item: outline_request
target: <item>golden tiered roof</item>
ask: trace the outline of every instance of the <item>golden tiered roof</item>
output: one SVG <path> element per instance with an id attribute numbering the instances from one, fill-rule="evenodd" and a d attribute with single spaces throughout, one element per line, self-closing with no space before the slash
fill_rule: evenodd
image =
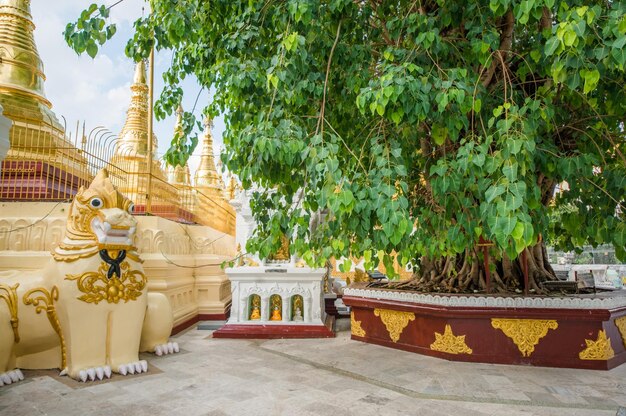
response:
<path id="1" fill-rule="evenodd" d="M 86 161 L 65 138 L 64 129 L 51 109 L 52 105 L 45 95 L 44 90 L 45 73 L 43 63 L 39 56 L 33 34 L 35 29 L 30 10 L 30 0 L 0 0 L 0 104 L 4 109 L 4 115 L 14 122 L 11 134 L 11 148 L 6 159 L 45 161 L 78 177 L 86 175 Z"/>

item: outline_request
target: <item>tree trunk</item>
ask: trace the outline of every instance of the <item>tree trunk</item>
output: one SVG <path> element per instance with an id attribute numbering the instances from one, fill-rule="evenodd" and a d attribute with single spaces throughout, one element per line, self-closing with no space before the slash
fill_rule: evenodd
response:
<path id="1" fill-rule="evenodd" d="M 378 283 L 373 283 L 369 286 L 425 292 L 460 293 L 486 293 L 487 275 L 484 265 L 483 251 L 476 247 L 474 250 L 467 249 L 464 253 L 451 257 L 431 259 L 423 257 L 421 261 L 421 266 L 412 279 L 398 282 Z M 515 260 L 511 260 L 505 253 L 499 258 L 495 257 L 492 249 L 488 261 L 490 268 L 490 293 L 507 293 L 524 291 L 523 257 L 521 253 Z M 549 263 L 545 243 L 541 241 L 535 245 L 525 249 L 528 269 L 529 292 L 544 293 L 541 283 L 545 281 L 556 280 L 555 273 Z"/>

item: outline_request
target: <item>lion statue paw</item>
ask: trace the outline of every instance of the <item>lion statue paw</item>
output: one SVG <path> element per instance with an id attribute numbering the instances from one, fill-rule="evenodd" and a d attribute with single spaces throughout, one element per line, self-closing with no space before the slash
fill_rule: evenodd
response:
<path id="1" fill-rule="evenodd" d="M 11 371 L 5 372 L 0 374 L 0 386 L 7 385 L 23 380 L 24 380 L 24 376 L 20 369 L 16 369 Z"/>
<path id="2" fill-rule="evenodd" d="M 169 342 L 165 344 L 157 345 L 155 348 L 155 353 L 158 357 L 159 356 L 176 353 L 180 352 L 179 351 L 179 346 L 177 342 Z"/>

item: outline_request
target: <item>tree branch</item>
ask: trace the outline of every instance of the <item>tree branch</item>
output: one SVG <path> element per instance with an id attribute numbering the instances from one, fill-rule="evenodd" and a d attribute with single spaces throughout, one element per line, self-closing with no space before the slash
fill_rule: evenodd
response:
<path id="1" fill-rule="evenodd" d="M 327 65 L 323 93 L 323 98 L 319 117 L 316 129 L 316 134 L 320 131 L 323 135 L 324 123 L 323 124 L 325 108 L 327 87 L 330 69 L 331 63 L 335 48 L 338 42 L 341 26 L 341 20 L 338 25 L 335 39 L 331 49 Z"/>
<path id="2" fill-rule="evenodd" d="M 494 57 L 492 58 L 492 62 L 488 70 L 481 75 L 481 84 L 486 88 L 490 83 L 496 70 L 499 61 L 505 62 L 508 52 L 510 51 L 512 44 L 512 36 L 515 22 L 512 10 L 509 10 L 503 18 L 504 27 L 501 32 L 499 49 L 493 53 L 498 55 L 499 60 Z"/>

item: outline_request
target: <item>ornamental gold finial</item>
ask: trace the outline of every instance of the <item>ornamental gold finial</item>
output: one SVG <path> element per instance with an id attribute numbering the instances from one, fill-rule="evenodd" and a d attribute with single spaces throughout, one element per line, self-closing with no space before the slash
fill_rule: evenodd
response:
<path id="1" fill-rule="evenodd" d="M 135 67 L 134 80 L 133 78 L 134 84 L 147 84 L 146 79 L 146 74 L 145 63 L 142 59 L 140 61 L 136 63 Z"/>

